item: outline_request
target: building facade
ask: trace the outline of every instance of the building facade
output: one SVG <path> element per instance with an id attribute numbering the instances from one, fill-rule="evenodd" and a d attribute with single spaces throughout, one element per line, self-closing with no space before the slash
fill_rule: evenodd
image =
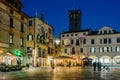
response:
<path id="1" fill-rule="evenodd" d="M 50 65 L 50 61 L 52 60 L 53 54 L 53 45 L 54 47 L 53 42 L 53 36 L 54 38 L 53 31 L 54 31 L 52 26 L 45 22 L 42 16 L 42 19 L 37 17 L 38 16 L 31 18 L 30 17 L 29 21 L 27 40 L 27 51 L 29 64 L 30 64 L 34 66 L 46 66 Z"/>
<path id="2" fill-rule="evenodd" d="M 107 26 L 105 26 L 96 31 L 87 30 L 83 30 L 78 32 L 65 32 L 61 34 L 61 55 L 65 55 L 69 56 L 74 57 L 76 58 L 76 62 L 79 63 L 80 60 L 85 57 L 88 57 L 93 59 L 93 62 L 96 61 L 98 62 L 99 61 L 104 64 L 115 65 L 119 65 L 120 63 L 120 32 L 118 32 Z"/>
<path id="3" fill-rule="evenodd" d="M 88 53 L 87 46 L 88 46 L 86 41 L 87 39 L 87 35 L 89 34 L 89 30 L 81 30 L 83 31 L 70 32 L 72 31 L 65 32 L 61 34 L 61 56 L 68 56 L 73 58 L 74 60 L 73 59 L 72 64 L 76 65 L 76 61 L 78 63 L 81 63 L 81 59 L 88 55 Z"/>
<path id="4" fill-rule="evenodd" d="M 26 50 L 26 44 L 27 26 L 28 16 L 21 10 L 23 7 L 22 3 L 18 0 L 0 0 L 0 63 L 13 64 L 13 65 L 17 64 L 17 60 L 21 60 L 21 62 L 24 66 L 26 64 L 25 60 Z"/>

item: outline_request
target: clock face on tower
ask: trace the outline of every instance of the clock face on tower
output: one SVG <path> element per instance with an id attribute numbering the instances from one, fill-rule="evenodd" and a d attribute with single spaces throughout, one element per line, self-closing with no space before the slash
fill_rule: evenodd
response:
<path id="1" fill-rule="evenodd" d="M 65 39 L 64 42 L 65 45 L 69 45 L 70 44 L 70 40 L 69 39 Z"/>

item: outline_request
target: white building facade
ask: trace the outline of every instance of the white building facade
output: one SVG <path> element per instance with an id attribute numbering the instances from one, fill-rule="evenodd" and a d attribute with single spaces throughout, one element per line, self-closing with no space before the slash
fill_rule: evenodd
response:
<path id="1" fill-rule="evenodd" d="M 120 63 L 120 32 L 118 32 L 107 26 L 105 26 L 96 31 L 92 31 L 88 29 L 89 30 L 84 30 L 73 32 L 65 32 L 61 34 L 61 55 L 64 55 L 69 56 L 75 58 L 77 63 L 79 63 L 79 59 L 80 60 L 85 57 L 88 57 L 93 59 L 93 63 L 95 61 L 99 61 L 104 64 L 115 65 L 119 65 Z"/>

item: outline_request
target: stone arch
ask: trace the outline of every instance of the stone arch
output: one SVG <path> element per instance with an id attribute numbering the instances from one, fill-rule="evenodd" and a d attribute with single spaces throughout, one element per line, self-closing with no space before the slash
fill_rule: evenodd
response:
<path id="1" fill-rule="evenodd" d="M 93 59 L 92 62 L 97 62 L 98 61 L 98 57 L 96 56 L 89 56 L 89 58 Z"/>
<path id="2" fill-rule="evenodd" d="M 116 55 L 118 56 L 113 57 L 113 63 L 119 65 L 120 65 L 120 55 Z"/>
<path id="3" fill-rule="evenodd" d="M 107 55 L 104 55 L 100 57 L 99 61 L 104 64 L 111 64 L 112 62 L 112 58 L 111 57 Z"/>

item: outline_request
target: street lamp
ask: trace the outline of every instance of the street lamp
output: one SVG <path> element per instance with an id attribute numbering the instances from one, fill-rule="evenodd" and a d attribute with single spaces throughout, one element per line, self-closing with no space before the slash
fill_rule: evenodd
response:
<path id="1" fill-rule="evenodd" d="M 58 45 L 60 44 L 60 40 L 59 39 L 55 39 L 55 50 L 53 54 L 53 59 L 52 63 L 53 62 L 52 66 L 53 70 L 55 66 L 54 57 L 55 55 L 54 54 L 58 52 L 59 51 L 56 52 L 57 49 L 58 51 Z"/>
<path id="2" fill-rule="evenodd" d="M 59 45 L 60 41 L 61 40 L 57 39 L 55 41 L 56 45 Z"/>

